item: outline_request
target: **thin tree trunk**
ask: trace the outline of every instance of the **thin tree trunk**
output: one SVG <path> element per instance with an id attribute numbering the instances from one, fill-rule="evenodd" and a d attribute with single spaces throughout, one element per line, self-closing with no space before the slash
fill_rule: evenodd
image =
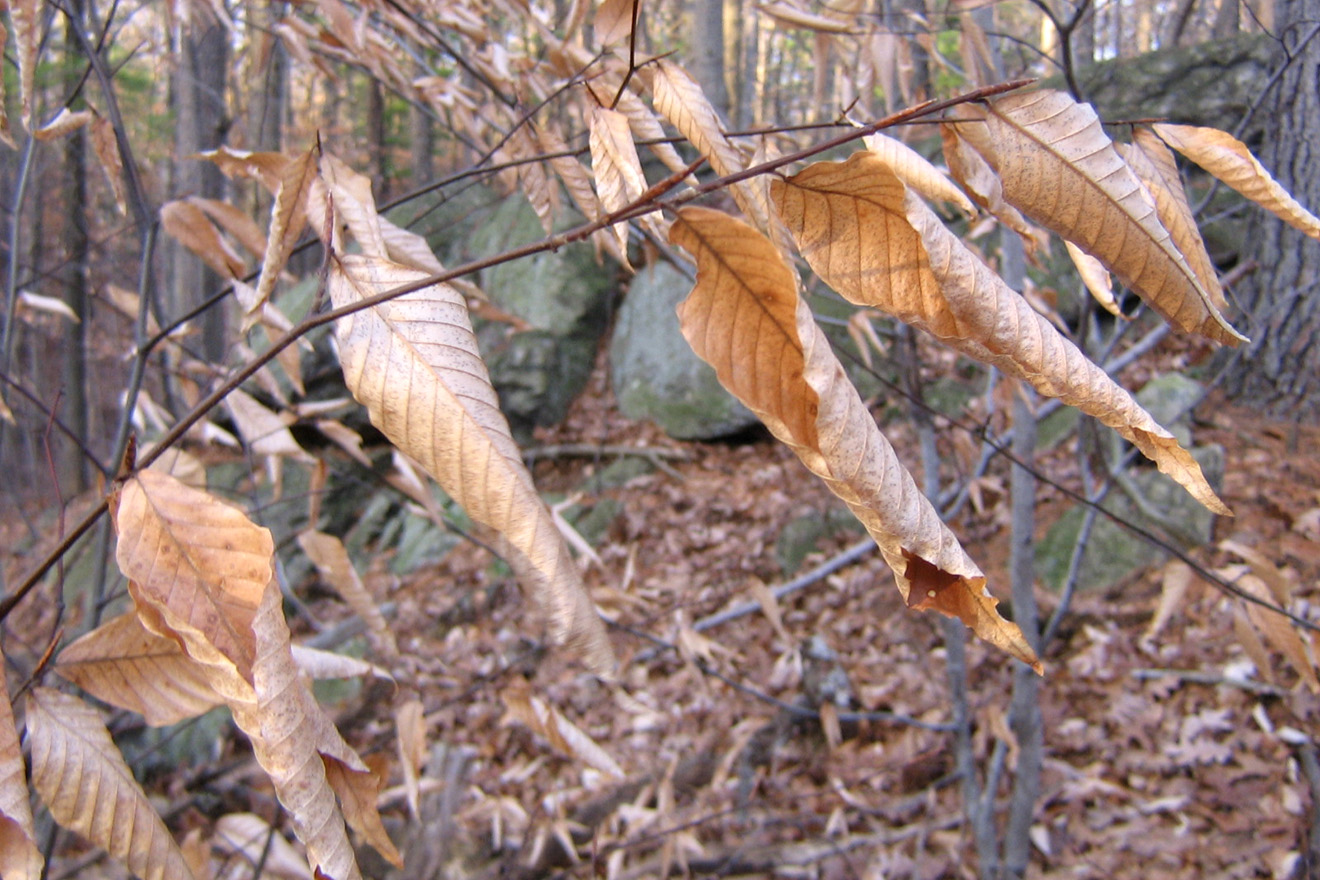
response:
<path id="1" fill-rule="evenodd" d="M 368 160 L 376 197 L 382 201 L 388 198 L 389 188 L 386 133 L 385 100 L 383 85 L 374 77 L 370 77 L 367 86 L 368 97 L 367 106 L 367 134 L 369 155 Z"/>
<path id="2" fill-rule="evenodd" d="M 690 0 L 690 20 L 691 70 L 710 102 L 721 115 L 727 118 L 729 106 L 728 92 L 725 77 L 724 0 Z"/>
<path id="3" fill-rule="evenodd" d="M 1240 402 L 1275 416 L 1313 422 L 1320 421 L 1320 243 L 1272 217 L 1257 212 L 1254 231 L 1245 239 L 1256 243 L 1252 253 L 1258 269 L 1238 294 L 1249 319 L 1244 329 L 1253 340 L 1229 374 L 1226 387 Z M 1320 210 L 1320 176 L 1315 173 L 1320 153 L 1320 0 L 1280 0 L 1276 8 L 1280 33 L 1292 59 L 1276 87 L 1270 104 L 1273 110 L 1261 161 L 1284 187 L 1312 211 Z"/>
<path id="4" fill-rule="evenodd" d="M 430 181 L 434 175 L 434 153 L 435 131 L 434 119 L 426 109 L 412 104 L 410 111 L 410 179 L 412 186 L 417 187 Z"/>
<path id="5" fill-rule="evenodd" d="M 78 318 L 77 322 L 62 322 L 61 359 L 62 404 L 58 410 L 66 426 L 86 445 L 88 441 L 87 358 L 89 316 L 87 286 L 89 246 L 86 179 L 87 175 L 87 137 L 85 129 L 80 128 L 65 138 L 63 146 L 63 228 L 61 232 L 63 256 L 61 275 L 63 300 Z M 92 470 L 76 444 L 63 437 L 58 446 L 58 472 L 62 489 L 78 493 L 89 485 Z M 69 14 L 65 19 L 65 37 L 64 82 L 66 91 L 71 94 L 78 85 L 84 63 L 78 51 L 74 30 L 82 19 L 82 0 L 70 0 Z"/>

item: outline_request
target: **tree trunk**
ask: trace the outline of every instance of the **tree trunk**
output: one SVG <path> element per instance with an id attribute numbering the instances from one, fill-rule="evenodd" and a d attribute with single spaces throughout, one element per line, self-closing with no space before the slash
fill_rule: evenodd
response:
<path id="1" fill-rule="evenodd" d="M 372 178 L 377 199 L 382 202 L 388 198 L 389 190 L 389 175 L 390 171 L 387 160 L 387 131 L 384 88 L 379 80 L 372 75 L 367 82 L 368 99 L 367 106 L 367 135 L 370 167 L 369 174 Z"/>
<path id="2" fill-rule="evenodd" d="M 1256 243 L 1252 255 L 1259 267 L 1238 295 L 1249 318 L 1244 331 L 1254 340 L 1230 371 L 1226 387 L 1238 400 L 1272 416 L 1315 422 L 1320 419 L 1320 243 L 1269 215 L 1258 214 L 1255 231 L 1246 238 Z M 1314 172 L 1320 157 L 1320 36 L 1313 36 L 1320 17 L 1320 0 L 1281 0 L 1276 6 L 1280 35 L 1291 61 L 1267 106 L 1273 110 L 1262 162 L 1297 200 L 1313 212 L 1320 210 L 1320 176 Z"/>
<path id="3" fill-rule="evenodd" d="M 691 70 L 711 103 L 724 118 L 728 118 L 729 102 L 725 79 L 724 0 L 691 0 L 690 11 L 691 20 L 690 41 L 692 49 Z"/>
<path id="4" fill-rule="evenodd" d="M 64 301 L 78 318 L 78 322 L 63 322 L 61 385 L 63 401 L 59 411 L 66 426 L 86 445 L 88 440 L 88 409 L 86 371 L 89 317 L 87 306 L 89 241 L 87 210 L 87 133 L 81 128 L 66 137 L 63 147 L 63 228 L 61 232 L 64 261 L 60 272 Z M 58 470 L 62 489 L 78 493 L 89 485 L 91 471 L 78 446 L 67 438 L 58 440 Z M 65 89 L 71 94 L 78 85 L 85 62 L 78 53 L 74 29 L 81 24 L 82 0 L 72 0 L 65 28 L 66 42 L 64 70 Z"/>
<path id="5" fill-rule="evenodd" d="M 227 110 L 225 79 L 228 66 L 228 33 L 222 25 L 212 20 L 202 20 L 184 33 L 179 48 L 179 68 L 174 90 L 176 115 L 176 163 L 174 193 L 176 198 L 192 195 L 218 199 L 223 195 L 224 177 L 214 163 L 187 158 L 198 152 L 223 144 L 230 122 Z M 173 313 L 189 310 L 219 289 L 220 278 L 181 246 L 176 246 L 174 262 L 174 294 L 170 306 Z M 218 306 L 208 310 L 202 318 L 202 346 L 207 358 L 216 362 L 223 358 L 227 344 L 225 308 Z"/>

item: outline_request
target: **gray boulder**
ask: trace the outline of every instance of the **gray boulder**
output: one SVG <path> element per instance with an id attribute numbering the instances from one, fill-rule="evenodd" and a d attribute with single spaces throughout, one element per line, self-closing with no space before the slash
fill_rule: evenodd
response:
<path id="1" fill-rule="evenodd" d="M 675 309 L 692 288 L 692 278 L 669 263 L 657 262 L 638 271 L 620 308 L 610 349 L 611 381 L 621 412 L 629 418 L 651 420 L 673 438 L 687 440 L 708 440 L 730 435 L 758 423 L 755 416 L 720 386 L 713 369 L 694 354 L 681 333 Z"/>

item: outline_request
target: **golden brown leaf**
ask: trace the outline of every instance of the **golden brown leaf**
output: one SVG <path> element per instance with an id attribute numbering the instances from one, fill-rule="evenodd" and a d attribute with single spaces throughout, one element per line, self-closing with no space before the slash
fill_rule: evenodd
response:
<path id="1" fill-rule="evenodd" d="M 265 866 L 261 879 L 276 878 L 280 880 L 314 880 L 305 860 L 281 834 L 260 817 L 251 813 L 229 813 L 216 820 L 212 845 L 221 854 L 238 856 L 247 870 L 243 876 L 251 877 L 251 866 L 262 862 Z"/>
<path id="2" fill-rule="evenodd" d="M 626 41 L 632 33 L 632 17 L 634 5 L 641 0 L 601 0 L 597 8 L 593 21 L 593 32 L 598 46 L 604 48 L 613 44 Z"/>
<path id="3" fill-rule="evenodd" d="M 76 698 L 45 687 L 35 687 L 27 701 L 26 728 L 31 751 L 32 783 L 58 824 L 75 831 L 124 862 L 133 873 L 144 880 L 173 880 L 192 877 L 187 862 L 127 766 L 96 711 Z"/>
<path id="4" fill-rule="evenodd" d="M 877 307 L 926 331 L 957 350 L 1030 382 L 1040 393 L 1063 400 L 1112 427 L 1211 510 L 1225 515 L 1229 512 L 1210 487 L 1193 457 L 1131 397 L 986 266 L 877 158 L 863 151 L 843 163 L 818 163 L 771 188 L 778 207 L 803 256 L 821 278 L 853 303 Z"/>
<path id="5" fill-rule="evenodd" d="M 1245 340 L 1228 324 L 1160 221 L 1152 197 L 1113 147 L 1091 105 L 1079 104 L 1064 92 L 1042 90 L 1003 96 L 978 107 L 961 107 L 958 131 L 992 167 L 1002 182 L 1004 198 L 1034 220 L 1096 257 L 1155 310 L 1180 329 L 1234 346 Z"/>
<path id="6" fill-rule="evenodd" d="M 758 10 L 791 27 L 796 27 L 824 33 L 846 33 L 853 29 L 853 24 L 806 11 L 785 0 L 774 0 L 774 2 L 759 5 Z"/>
<path id="7" fill-rule="evenodd" d="M 160 217 L 163 229 L 224 278 L 238 278 L 246 272 L 246 264 L 221 236 L 215 227 L 199 207 L 187 201 L 175 201 L 165 203 L 160 210 Z"/>
<path id="8" fill-rule="evenodd" d="M 94 151 L 111 187 L 117 206 L 122 214 L 128 215 L 126 184 L 123 177 L 124 167 L 116 135 L 111 122 L 107 119 L 99 117 L 91 125 L 91 141 Z M 0 110 L 0 132 L 4 124 L 3 110 Z M 0 93 L 0 101 L 4 97 Z"/>
<path id="9" fill-rule="evenodd" d="M 583 216 L 590 220 L 598 219 L 601 215 L 600 202 L 592 186 L 589 173 L 571 152 L 557 129 L 547 126 L 537 130 L 538 141 L 543 153 L 549 154 L 548 162 L 563 183 L 568 194 Z M 607 230 L 597 230 L 592 236 L 592 240 L 611 255 L 622 265 L 627 265 L 626 256 L 619 249 L 617 241 Z"/>
<path id="10" fill-rule="evenodd" d="M 900 592 L 910 606 L 958 616 L 982 638 L 1039 669 L 1038 660 L 1017 627 L 998 616 L 983 575 L 916 486 L 881 433 L 797 292 L 796 277 L 772 244 L 754 229 L 718 211 L 685 207 L 676 219 L 670 239 L 697 257 L 698 283 L 679 309 L 681 328 L 696 354 L 713 366 L 722 384 L 762 419 L 766 426 L 840 497 L 866 527 L 894 572 Z"/>
<path id="11" fill-rule="evenodd" d="M 962 127 L 944 123 L 940 127 L 945 159 L 952 175 L 975 202 L 1005 226 L 1017 233 L 1026 247 L 1028 255 L 1034 255 L 1048 247 L 1048 235 L 1028 222 L 1016 208 L 1004 199 L 1002 181 L 985 160 L 961 134 Z"/>
<path id="12" fill-rule="evenodd" d="M 1174 244 L 1185 257 L 1217 308 L 1224 309 L 1227 305 L 1223 290 L 1196 223 L 1172 152 L 1149 129 L 1139 128 L 1133 133 L 1133 144 L 1116 143 L 1115 146 L 1151 194 L 1160 220 L 1171 235 Z"/>
<path id="13" fill-rule="evenodd" d="M 271 209 L 271 219 L 267 238 L 268 246 L 263 258 L 253 303 L 246 308 L 250 315 L 268 301 L 285 266 L 290 253 L 306 225 L 308 194 L 317 174 L 314 150 L 310 149 L 286 162 L 276 175 L 277 185 Z"/>
<path id="14" fill-rule="evenodd" d="M 401 449 L 418 461 L 475 520 L 502 535 L 510 562 L 542 609 L 556 641 L 568 643 L 598 673 L 607 674 L 614 663 L 604 630 L 575 565 L 521 459 L 476 344 L 463 297 L 447 285 L 434 284 L 339 320 L 336 329 L 346 383 L 356 398 L 365 405 L 374 424 Z M 331 267 L 329 291 L 336 308 L 423 279 L 427 276 L 380 259 L 350 255 Z"/>
<path id="15" fill-rule="evenodd" d="M 1292 197 L 1257 160 L 1243 143 L 1225 132 L 1212 128 L 1161 123 L 1153 125 L 1156 134 L 1166 143 L 1226 184 L 1312 238 L 1320 240 L 1320 220 Z"/>
<path id="16" fill-rule="evenodd" d="M 277 152 L 258 152 L 234 149 L 227 146 L 222 146 L 195 154 L 195 158 L 210 160 L 228 177 L 238 179 L 258 179 L 272 195 L 276 194 L 280 187 L 282 177 L 292 158 Z"/>
<path id="17" fill-rule="evenodd" d="M 626 778 L 626 773 L 609 753 L 555 708 L 530 693 L 526 685 L 513 685 L 501 692 L 500 697 L 505 707 L 505 714 L 501 720 L 501 725 L 520 724 L 544 739 L 556 750 L 617 779 Z"/>
<path id="18" fill-rule="evenodd" d="M 1108 312 L 1116 317 L 1125 318 L 1115 298 L 1110 273 L 1100 261 L 1083 251 L 1070 241 L 1064 240 L 1065 248 L 1081 279 L 1095 301 Z"/>
<path id="19" fill-rule="evenodd" d="M 1280 613 L 1252 602 L 1242 602 L 1249 620 L 1273 647 L 1281 653 L 1313 693 L 1320 692 L 1320 682 L 1301 638 L 1291 621 Z M 1262 579 L 1253 574 L 1244 574 L 1236 580 L 1236 585 L 1250 596 L 1269 604 L 1276 604 L 1277 600 Z"/>
<path id="20" fill-rule="evenodd" d="M 4 655 L 0 652 L 0 878 L 7 880 L 39 880 L 44 862 L 36 841 L 36 833 L 30 806 L 24 761 L 6 685 Z"/>
<path id="21" fill-rule="evenodd" d="M 135 612 L 128 612 L 113 619 L 79 638 L 60 652 L 55 668 L 61 675 L 104 702 L 141 714 L 150 726 L 165 726 L 198 716 L 223 703 L 225 699 L 211 686 L 208 672 L 188 656 L 174 640 L 157 635 L 145 629 Z"/>
<path id="22" fill-rule="evenodd" d="M 340 538 L 319 531 L 307 530 L 298 534 L 298 543 L 325 580 L 366 624 L 370 638 L 380 646 L 387 657 L 394 658 L 398 656 L 398 648 L 392 632 L 374 599 L 363 584 Z"/>
<path id="23" fill-rule="evenodd" d="M 274 546 L 269 531 L 253 524 L 243 512 L 202 491 L 187 486 L 168 475 L 148 470 L 130 477 L 111 500 L 119 540 L 115 555 L 120 568 L 129 579 L 141 614 L 144 603 L 161 617 L 156 623 L 144 617 L 147 628 L 159 634 L 162 626 L 179 637 L 189 655 L 208 664 L 227 659 L 243 679 L 249 680 L 255 647 L 251 626 L 257 607 L 273 574 L 272 561 Z"/>
<path id="24" fill-rule="evenodd" d="M 190 196 L 186 201 L 202 210 L 221 229 L 233 236 L 243 247 L 258 258 L 265 257 L 266 241 L 257 224 L 245 213 L 237 207 L 219 200 Z"/>

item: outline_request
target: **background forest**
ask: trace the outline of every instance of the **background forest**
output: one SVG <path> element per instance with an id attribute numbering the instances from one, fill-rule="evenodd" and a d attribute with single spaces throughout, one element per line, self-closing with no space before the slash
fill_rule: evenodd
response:
<path id="1" fill-rule="evenodd" d="M 1 0 L 0 192 L 4 295 L 0 358 L 0 681 L 0 877 L 591 877 L 1307 877 L 1320 873 L 1320 767 L 1315 632 L 1320 626 L 1320 343 L 1320 174 L 1320 0 L 772 0 L 490 0 L 239 3 Z"/>

